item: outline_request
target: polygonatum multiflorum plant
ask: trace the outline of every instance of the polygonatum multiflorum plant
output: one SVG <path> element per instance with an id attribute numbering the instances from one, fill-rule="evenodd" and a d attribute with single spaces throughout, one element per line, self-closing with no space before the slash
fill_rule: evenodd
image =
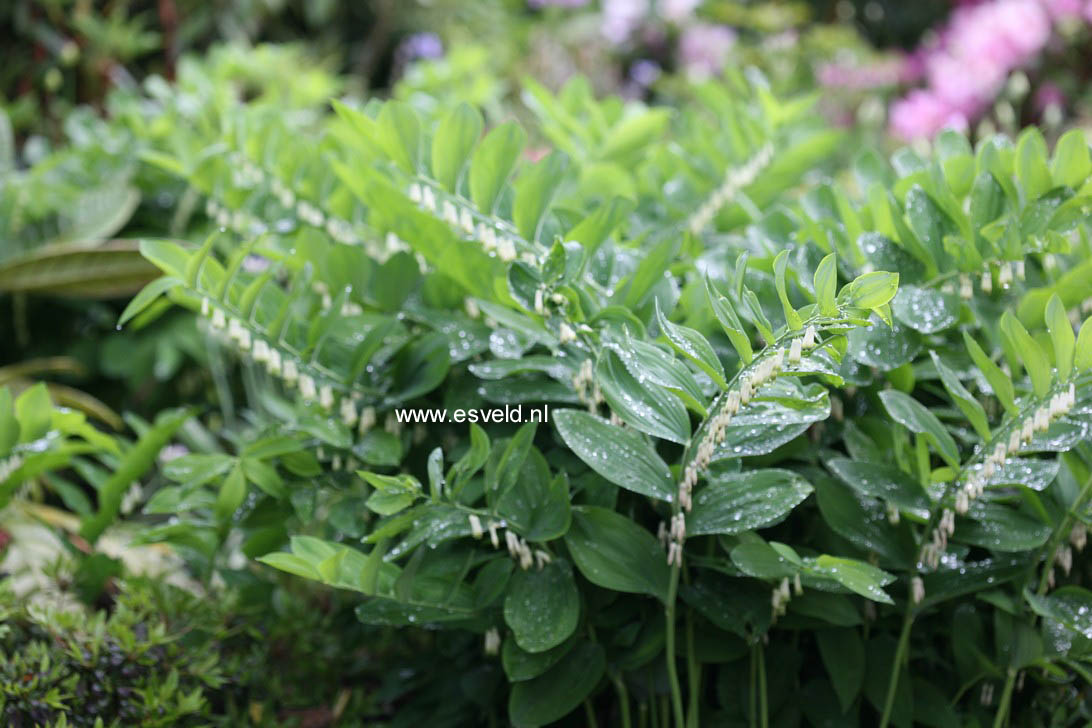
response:
<path id="1" fill-rule="evenodd" d="M 415 108 L 404 102 L 334 105 L 336 115 L 303 127 L 241 108 L 216 132 L 195 128 L 184 158 L 151 158 L 207 197 L 211 235 L 201 244 L 148 239 L 141 249 L 165 274 L 135 298 L 122 320 L 150 316 L 163 294 L 196 312 L 218 356 L 218 377 L 237 370 L 247 404 L 226 412 L 206 448 L 171 461 L 145 512 L 172 516 L 145 536 L 192 548 L 210 569 L 228 570 L 232 550 L 299 577 L 361 594 L 357 617 L 369 624 L 473 634 L 474 668 L 431 719 L 439 723 L 667 725 L 1073 725 L 1085 720 L 1092 604 L 1082 560 L 1092 487 L 1092 325 L 1080 322 L 1091 296 L 1089 145 L 1077 131 L 1061 137 L 1051 154 L 1038 131 L 970 142 L 946 131 L 926 156 L 904 148 L 887 160 L 866 149 L 840 170 L 846 135 L 823 127 L 811 112 L 813 97 L 777 100 L 757 78 L 692 85 L 670 108 L 596 99 L 579 79 L 555 95 L 530 82 L 526 96 L 538 126 L 486 122 L 471 106 Z"/>

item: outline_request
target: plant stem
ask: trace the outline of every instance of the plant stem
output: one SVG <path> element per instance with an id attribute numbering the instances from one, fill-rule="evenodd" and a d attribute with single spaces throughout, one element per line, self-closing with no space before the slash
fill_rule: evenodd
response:
<path id="1" fill-rule="evenodd" d="M 757 711 L 756 707 L 757 697 L 757 644 L 751 648 L 749 698 L 749 724 L 752 728 L 756 727 Z"/>
<path id="2" fill-rule="evenodd" d="M 1006 680 L 1001 697 L 999 707 L 993 724 L 994 728 L 1002 728 L 1006 721 L 1018 671 L 1014 667 L 1009 667 Z"/>
<path id="3" fill-rule="evenodd" d="M 586 715 L 586 725 L 592 728 L 598 728 L 598 722 L 592 705 L 589 699 L 585 699 L 583 703 Z"/>
<path id="4" fill-rule="evenodd" d="M 686 718 L 688 728 L 697 728 L 699 724 L 699 710 L 701 683 L 701 667 L 696 658 L 694 644 L 694 626 L 693 613 L 691 609 L 686 609 L 686 630 L 687 662 L 689 697 L 689 704 Z"/>
<path id="5" fill-rule="evenodd" d="M 1059 545 L 1068 535 L 1076 515 L 1085 504 L 1092 492 L 1092 477 L 1089 477 L 1081 488 L 1074 500 L 1066 512 L 1058 528 L 1054 533 L 1048 545 L 1043 569 L 1037 591 L 1039 595 L 1045 594 L 1049 583 L 1049 576 L 1053 566 Z"/>
<path id="6" fill-rule="evenodd" d="M 675 608 L 681 567 L 677 564 L 672 567 L 667 603 L 665 608 L 666 628 L 666 640 L 665 644 L 666 660 L 674 718 L 676 728 L 685 728 L 685 722 L 683 702 L 677 671 L 675 652 Z"/>
<path id="7" fill-rule="evenodd" d="M 763 644 L 759 643 L 757 647 L 757 667 L 759 690 L 759 706 L 760 728 L 769 728 L 768 704 L 766 675 Z"/>
<path id="8" fill-rule="evenodd" d="M 913 612 L 908 606 L 899 639 L 893 663 L 880 724 L 880 728 L 886 728 L 891 717 L 902 664 L 905 660 L 908 647 L 910 633 L 913 621 Z"/>
<path id="9" fill-rule="evenodd" d="M 623 678 L 621 674 L 614 674 L 611 678 L 617 693 L 620 706 L 622 724 L 623 728 L 631 728 L 632 725 L 628 695 Z"/>

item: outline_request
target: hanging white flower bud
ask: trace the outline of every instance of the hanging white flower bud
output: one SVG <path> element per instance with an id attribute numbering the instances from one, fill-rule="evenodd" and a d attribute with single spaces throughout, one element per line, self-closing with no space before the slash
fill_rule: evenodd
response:
<path id="1" fill-rule="evenodd" d="M 497 533 L 498 525 L 495 521 L 490 521 L 487 529 L 489 533 L 491 543 L 494 548 L 499 548 L 499 542 Z"/>
<path id="2" fill-rule="evenodd" d="M 211 326 L 215 329 L 224 329 L 227 325 L 227 320 L 223 310 L 218 307 L 213 310 L 211 321 Z"/>
<path id="3" fill-rule="evenodd" d="M 788 359 L 791 364 L 797 364 L 800 362 L 802 354 L 802 341 L 798 338 L 794 338 L 791 344 Z"/>
<path id="4" fill-rule="evenodd" d="M 299 379 L 299 386 L 301 395 L 304 399 L 308 400 L 315 399 L 317 392 L 316 385 L 314 380 L 309 374 L 302 374 Z"/>
<path id="5" fill-rule="evenodd" d="M 429 186 L 423 186 L 422 191 L 422 204 L 425 209 L 431 213 L 435 214 L 437 207 L 435 196 L 432 190 Z"/>
<path id="6" fill-rule="evenodd" d="M 992 293 L 992 274 L 989 270 L 982 272 L 980 286 L 983 293 L 988 294 Z"/>
<path id="7" fill-rule="evenodd" d="M 960 282 L 959 295 L 964 300 L 970 300 L 973 296 L 973 288 L 971 278 L 966 274 L 960 274 Z"/>
<path id="8" fill-rule="evenodd" d="M 501 237 L 497 243 L 497 253 L 499 258 L 505 262 L 510 262 L 516 258 L 516 251 L 512 239 L 505 237 Z"/>
<path id="9" fill-rule="evenodd" d="M 332 410 L 334 403 L 334 396 L 332 388 L 330 384 L 323 384 L 319 390 L 319 400 L 320 406 L 327 410 Z"/>
<path id="10" fill-rule="evenodd" d="M 799 596 L 803 594 L 803 589 L 801 581 L 800 572 L 795 572 L 793 579 L 793 591 L 795 596 Z"/>
<path id="11" fill-rule="evenodd" d="M 299 378 L 299 374 L 295 359 L 288 358 L 284 360 L 283 375 L 283 379 L 285 384 L 289 386 L 293 386 Z"/>
<path id="12" fill-rule="evenodd" d="M 480 518 L 475 514 L 470 514 L 468 517 L 472 535 L 476 539 L 482 539 L 484 532 Z"/>
<path id="13" fill-rule="evenodd" d="M 923 581 L 920 576 L 914 576 L 911 581 L 911 597 L 914 604 L 919 604 L 925 599 L 925 589 Z"/>
<path id="14" fill-rule="evenodd" d="M 816 329 L 814 325 L 809 325 L 806 330 L 803 338 L 802 347 L 806 349 L 810 349 L 814 347 L 816 342 Z"/>
<path id="15" fill-rule="evenodd" d="M 566 322 L 562 322 L 559 329 L 559 340 L 562 345 L 569 343 L 576 340 L 576 333 Z"/>
<path id="16" fill-rule="evenodd" d="M 499 654 L 501 643 L 501 638 L 496 628 L 491 628 L 485 632 L 484 641 L 484 651 L 486 655 L 494 656 Z"/>

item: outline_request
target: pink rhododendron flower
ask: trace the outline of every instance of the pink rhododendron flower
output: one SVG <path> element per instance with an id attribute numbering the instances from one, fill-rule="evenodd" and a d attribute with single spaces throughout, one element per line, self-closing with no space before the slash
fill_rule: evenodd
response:
<path id="1" fill-rule="evenodd" d="M 939 41 L 935 46 L 919 49 L 918 53 L 927 88 L 913 91 L 892 106 L 890 116 L 892 132 L 905 139 L 930 137 L 955 120 L 964 125 L 987 109 L 1003 87 L 1010 73 L 1033 62 L 1052 38 L 1053 22 L 1075 18 L 1083 10 L 1087 15 L 1092 9 L 1092 0 L 987 0 L 960 3 L 939 35 Z"/>

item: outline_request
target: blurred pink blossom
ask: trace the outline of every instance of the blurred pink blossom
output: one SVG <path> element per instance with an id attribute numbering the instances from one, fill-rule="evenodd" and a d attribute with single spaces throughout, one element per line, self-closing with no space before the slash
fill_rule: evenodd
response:
<path id="1" fill-rule="evenodd" d="M 615 45 L 620 45 L 629 39 L 633 32 L 637 29 L 650 10 L 648 0 L 602 0 L 602 19 L 601 32 L 608 41 Z"/>
<path id="2" fill-rule="evenodd" d="M 1077 17 L 1082 10 L 1092 21 L 1092 0 L 986 0 L 960 3 L 939 33 L 939 43 L 920 48 L 917 53 L 927 88 L 914 90 L 891 106 L 890 120 L 892 132 L 906 140 L 932 136 L 941 129 L 957 121 L 963 125 L 978 116 L 993 102 L 1013 70 L 1029 65 L 1038 57 L 1051 39 L 1054 22 Z"/>
<path id="3" fill-rule="evenodd" d="M 929 91 L 922 89 L 915 89 L 893 104 L 890 111 L 890 130 L 897 136 L 907 140 L 925 137 L 932 137 L 938 131 L 947 127 L 966 131 L 967 125 L 966 117 L 953 110 L 950 105 Z"/>
<path id="4" fill-rule="evenodd" d="M 700 23 L 696 23 L 686 27 L 679 40 L 679 64 L 689 76 L 697 78 L 708 78 L 717 74 L 721 71 L 727 59 L 729 52 L 735 43 L 737 35 L 730 27 Z"/>

